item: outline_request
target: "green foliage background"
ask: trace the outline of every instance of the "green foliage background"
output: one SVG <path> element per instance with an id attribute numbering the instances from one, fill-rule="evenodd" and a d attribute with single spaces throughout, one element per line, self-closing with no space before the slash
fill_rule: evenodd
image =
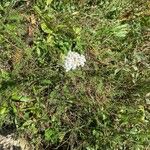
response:
<path id="1" fill-rule="evenodd" d="M 82 149 L 89 150 L 123 150 L 127 149 L 136 150 L 144 150 L 149 149 L 150 133 L 150 54 L 150 2 L 145 0 L 44 0 L 1 0 L 0 5 L 0 125 L 2 134 L 5 130 L 9 130 L 8 126 L 13 126 L 18 137 L 23 137 L 33 145 L 37 149 L 65 149 L 78 150 Z M 66 73 L 63 67 L 63 59 L 69 50 L 84 54 L 87 60 L 85 67 L 72 71 Z"/>

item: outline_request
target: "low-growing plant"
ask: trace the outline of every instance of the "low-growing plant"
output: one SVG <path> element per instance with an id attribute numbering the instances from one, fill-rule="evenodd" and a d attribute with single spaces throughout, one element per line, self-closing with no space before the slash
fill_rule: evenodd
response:
<path id="1" fill-rule="evenodd" d="M 31 1 L 25 0 L 4 0 L 0 2 L 0 97 L 0 132 L 1 134 L 14 132 L 18 137 L 23 137 L 37 150 L 47 149 L 96 150 L 122 150 L 126 149 L 137 150 L 144 150 L 149 149 L 150 133 L 150 128 L 149 123 L 150 119 L 149 108 L 150 77 L 149 66 L 149 19 L 149 2 L 145 0 L 140 1 L 136 0 L 132 1 L 118 0 L 77 0 L 35 0 Z M 76 59 L 77 67 L 66 72 L 65 65 L 65 60 L 69 52 L 85 57 L 84 63 L 81 68 Z"/>

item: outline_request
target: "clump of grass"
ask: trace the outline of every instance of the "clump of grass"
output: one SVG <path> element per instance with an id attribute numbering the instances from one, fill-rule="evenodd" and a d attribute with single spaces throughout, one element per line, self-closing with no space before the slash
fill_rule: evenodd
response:
<path id="1" fill-rule="evenodd" d="M 31 2 L 18 0 L 17 2 L 6 1 L 0 2 L 0 20 L 1 25 L 0 30 L 0 95 L 0 125 L 2 130 L 9 125 L 13 125 L 19 137 L 23 137 L 30 142 L 37 149 L 84 149 L 88 150 L 111 149 L 148 149 L 150 137 L 149 123 L 150 119 L 149 108 L 149 91 L 150 93 L 149 78 L 150 74 L 149 69 L 149 15 L 147 11 L 148 7 L 148 2 L 144 1 L 119 1 L 114 0 L 110 1 L 96 1 L 86 0 L 74 1 L 39 0 Z M 70 50 L 81 54 L 85 54 L 86 60 L 85 67 L 66 72 L 64 68 L 64 57 Z"/>

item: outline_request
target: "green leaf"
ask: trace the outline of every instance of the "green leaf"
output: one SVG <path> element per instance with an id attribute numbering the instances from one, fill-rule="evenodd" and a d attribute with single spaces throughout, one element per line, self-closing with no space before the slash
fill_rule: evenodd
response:
<path id="1" fill-rule="evenodd" d="M 0 115 L 4 115 L 7 111 L 7 108 L 6 107 L 2 107 L 1 109 L 0 107 Z"/>
<path id="2" fill-rule="evenodd" d="M 45 140 L 49 141 L 53 141 L 57 138 L 57 134 L 55 130 L 51 129 L 47 129 L 46 131 L 45 129 Z"/>
<path id="3" fill-rule="evenodd" d="M 114 36 L 122 38 L 126 36 L 129 31 L 129 25 L 128 24 L 124 24 L 122 25 L 118 24 L 114 27 L 113 27 L 112 31 Z"/>
<path id="4" fill-rule="evenodd" d="M 1 77 L 5 80 L 9 80 L 10 78 L 10 77 L 9 73 L 4 70 L 1 69 L 0 76 Z"/>
<path id="5" fill-rule="evenodd" d="M 52 84 L 52 81 L 51 80 L 47 80 L 45 79 L 40 82 L 45 85 L 50 84 Z"/>
<path id="6" fill-rule="evenodd" d="M 46 24 L 44 23 L 41 24 L 41 29 L 46 33 L 47 33 L 51 34 L 52 32 L 52 30 L 48 28 Z"/>
<path id="7" fill-rule="evenodd" d="M 82 30 L 81 28 L 77 27 L 75 28 L 73 28 L 76 34 L 80 34 Z"/>
<path id="8" fill-rule="evenodd" d="M 49 5 L 51 4 L 53 0 L 47 0 L 46 4 Z"/>
<path id="9" fill-rule="evenodd" d="M 115 76 L 118 72 L 120 72 L 121 69 L 119 68 L 117 68 L 114 73 Z"/>
<path id="10" fill-rule="evenodd" d="M 65 136 L 65 134 L 66 133 L 62 132 L 60 133 L 59 134 L 59 141 L 62 142 Z"/>
<path id="11" fill-rule="evenodd" d="M 54 42 L 53 37 L 50 33 L 47 38 L 47 43 L 51 45 L 53 45 Z"/>
<path id="12" fill-rule="evenodd" d="M 28 97 L 15 94 L 12 96 L 12 100 L 15 101 L 25 102 L 29 102 L 30 100 Z"/>
<path id="13" fill-rule="evenodd" d="M 0 3 L 0 10 L 4 10 L 4 9 Z"/>
<path id="14" fill-rule="evenodd" d="M 38 57 L 41 55 L 41 51 L 39 47 L 38 46 L 36 50 Z"/>

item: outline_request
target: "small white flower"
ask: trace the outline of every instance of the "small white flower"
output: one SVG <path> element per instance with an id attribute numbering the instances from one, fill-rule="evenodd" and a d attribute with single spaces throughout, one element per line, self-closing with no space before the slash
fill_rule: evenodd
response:
<path id="1" fill-rule="evenodd" d="M 78 54 L 80 53 L 69 51 L 66 57 L 65 58 L 64 67 L 66 70 L 67 73 L 69 70 L 73 70 L 77 68 L 78 67 L 82 66 L 83 67 L 86 61 L 85 56 L 83 55 Z"/>

